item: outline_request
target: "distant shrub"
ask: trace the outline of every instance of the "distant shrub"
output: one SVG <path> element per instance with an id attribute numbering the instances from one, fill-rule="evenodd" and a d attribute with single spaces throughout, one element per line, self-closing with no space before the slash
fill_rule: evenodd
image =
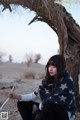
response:
<path id="1" fill-rule="evenodd" d="M 9 61 L 11 64 L 12 60 L 12 55 L 9 55 Z"/>
<path id="2" fill-rule="evenodd" d="M 3 52 L 1 50 L 0 52 L 0 62 L 2 62 L 2 60 L 3 56 L 7 55 Z"/>
<path id="3" fill-rule="evenodd" d="M 35 73 L 30 71 L 24 73 L 24 78 L 26 78 L 31 79 L 29 78 L 35 79 Z"/>
<path id="4" fill-rule="evenodd" d="M 41 54 L 39 54 L 39 53 L 34 55 L 31 53 L 26 53 L 25 57 L 25 61 L 28 67 L 31 66 L 32 63 L 35 62 L 33 63 L 38 63 L 38 62 L 41 58 Z"/>
<path id="5" fill-rule="evenodd" d="M 33 60 L 31 59 L 33 58 L 29 58 L 27 62 L 26 63 L 28 67 L 31 66 Z"/>
<path id="6" fill-rule="evenodd" d="M 25 59 L 27 60 L 25 61 L 28 67 L 32 64 L 33 60 L 33 54 L 26 54 Z"/>
<path id="7" fill-rule="evenodd" d="M 36 54 L 35 57 L 34 63 L 38 63 L 38 62 L 41 58 L 41 54 Z"/>

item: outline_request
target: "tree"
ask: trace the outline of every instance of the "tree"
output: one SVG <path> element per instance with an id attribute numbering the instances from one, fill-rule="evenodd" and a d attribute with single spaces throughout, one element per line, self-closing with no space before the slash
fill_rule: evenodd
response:
<path id="1" fill-rule="evenodd" d="M 9 61 L 11 64 L 12 60 L 12 55 L 9 55 Z"/>
<path id="2" fill-rule="evenodd" d="M 35 54 L 35 58 L 34 63 L 38 63 L 38 62 L 41 58 L 41 54 Z"/>
<path id="3" fill-rule="evenodd" d="M 77 107 L 79 111 L 79 100 L 78 102 L 79 92 L 78 77 L 80 66 L 80 27 L 75 21 L 72 17 L 66 10 L 63 6 L 55 2 L 57 0 L 0 0 L 1 1 L 0 4 L 3 4 L 4 7 L 3 10 L 7 8 L 11 11 L 10 3 L 11 4 L 20 5 L 24 8 L 26 8 L 26 7 L 36 12 L 36 16 L 33 19 L 29 24 L 30 24 L 35 21 L 41 21 L 45 22 L 55 31 L 58 36 L 58 39 L 60 47 L 60 54 L 61 54 L 65 57 L 67 65 L 67 67 L 74 79 L 76 88 Z"/>
<path id="4" fill-rule="evenodd" d="M 27 53 L 25 57 L 27 66 L 29 67 L 33 62 L 33 54 L 28 53 L 30 54 Z"/>
<path id="5" fill-rule="evenodd" d="M 5 57 L 5 53 L 1 51 L 0 52 L 0 62 L 2 62 L 2 59 L 4 55 Z"/>

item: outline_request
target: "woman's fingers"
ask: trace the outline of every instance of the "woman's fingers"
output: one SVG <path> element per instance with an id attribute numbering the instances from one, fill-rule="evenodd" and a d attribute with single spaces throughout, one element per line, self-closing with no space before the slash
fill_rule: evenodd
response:
<path id="1" fill-rule="evenodd" d="M 13 98 L 13 95 L 12 90 L 9 94 L 8 92 L 8 97 L 11 98 Z"/>

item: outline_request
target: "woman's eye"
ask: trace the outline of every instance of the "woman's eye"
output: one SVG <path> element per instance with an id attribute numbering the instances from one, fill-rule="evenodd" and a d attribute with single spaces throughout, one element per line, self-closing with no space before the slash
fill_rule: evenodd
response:
<path id="1" fill-rule="evenodd" d="M 57 68 L 54 66 L 52 66 L 52 68 Z"/>
<path id="2" fill-rule="evenodd" d="M 56 68 L 56 66 L 49 65 L 49 67 Z"/>

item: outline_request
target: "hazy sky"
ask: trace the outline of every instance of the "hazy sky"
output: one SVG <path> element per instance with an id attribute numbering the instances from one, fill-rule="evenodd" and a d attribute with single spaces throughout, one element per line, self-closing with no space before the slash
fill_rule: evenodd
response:
<path id="1" fill-rule="evenodd" d="M 45 64 L 49 58 L 50 57 L 58 52 L 58 48 L 59 48 L 58 44 L 58 40 L 57 36 L 54 32 L 46 23 L 40 22 L 36 22 L 29 25 L 28 24 L 32 19 L 35 15 L 35 13 L 28 10 L 24 10 L 24 9 L 20 7 L 16 8 L 13 7 L 13 12 L 11 13 L 10 14 L 9 10 L 5 10 L 4 12 L 0 12 L 0 51 L 2 51 L 7 54 L 6 55 L 4 58 L 4 60 L 8 61 L 8 56 L 10 53 L 13 57 L 13 62 L 21 62 L 25 61 L 25 57 L 26 53 L 29 54 L 35 54 L 40 53 L 42 57 L 42 60 L 41 58 L 40 63 Z M 76 5 L 68 5 L 67 8 L 74 18 L 78 23 L 79 25 L 80 23 L 80 13 L 79 15 L 80 8 L 76 6 L 79 6 L 80 5 L 74 4 Z M 76 13 L 77 11 L 77 15 Z"/>

